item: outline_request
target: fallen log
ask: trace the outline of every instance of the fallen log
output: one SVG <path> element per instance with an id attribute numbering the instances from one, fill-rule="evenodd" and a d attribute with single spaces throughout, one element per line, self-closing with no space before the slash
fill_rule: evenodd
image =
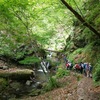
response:
<path id="1" fill-rule="evenodd" d="M 34 70 L 26 69 L 16 69 L 10 68 L 12 69 L 4 70 L 0 69 L 0 78 L 4 78 L 14 80 L 23 81 L 21 80 L 26 80 L 30 79 L 30 76 L 33 71 Z M 35 73 L 34 72 L 34 74 L 35 74 Z"/>

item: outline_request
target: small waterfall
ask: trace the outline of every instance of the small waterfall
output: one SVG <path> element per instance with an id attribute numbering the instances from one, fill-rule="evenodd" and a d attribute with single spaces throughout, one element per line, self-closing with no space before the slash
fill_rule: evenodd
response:
<path id="1" fill-rule="evenodd" d="M 41 69 L 45 74 L 48 73 L 49 64 L 50 63 L 43 60 L 41 63 Z"/>

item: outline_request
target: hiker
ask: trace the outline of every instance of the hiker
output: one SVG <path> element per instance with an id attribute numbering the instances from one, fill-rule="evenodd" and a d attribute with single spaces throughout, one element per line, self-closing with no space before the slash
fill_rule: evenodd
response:
<path id="1" fill-rule="evenodd" d="M 66 68 L 70 70 L 72 70 L 73 64 L 69 61 L 67 61 L 66 64 Z"/>
<path id="2" fill-rule="evenodd" d="M 84 65 L 85 71 L 86 76 L 89 77 L 90 67 L 89 68 L 89 63 L 85 63 Z"/>
<path id="3" fill-rule="evenodd" d="M 80 72 L 82 75 L 84 67 L 84 63 L 82 62 L 81 61 L 79 65 L 80 67 Z"/>
<path id="4" fill-rule="evenodd" d="M 89 77 L 93 78 L 92 77 L 92 72 L 93 68 L 90 62 L 89 64 Z"/>
<path id="5" fill-rule="evenodd" d="M 68 70 L 70 66 L 68 62 L 66 62 L 66 66 L 67 70 Z"/>
<path id="6" fill-rule="evenodd" d="M 86 77 L 86 68 L 85 68 L 87 63 L 84 63 L 83 73 Z"/>
<path id="7" fill-rule="evenodd" d="M 74 69 L 77 71 L 75 72 L 79 72 L 81 68 L 77 62 L 74 66 Z"/>
<path id="8" fill-rule="evenodd" d="M 73 67 L 73 65 L 70 61 L 69 64 L 70 67 L 69 67 L 71 71 Z"/>

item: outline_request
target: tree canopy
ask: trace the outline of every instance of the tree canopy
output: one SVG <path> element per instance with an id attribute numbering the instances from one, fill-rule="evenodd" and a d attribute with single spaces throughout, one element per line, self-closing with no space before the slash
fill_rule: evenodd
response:
<path id="1" fill-rule="evenodd" d="M 71 19 L 75 18 L 71 15 L 71 14 L 61 3 L 61 1 L 57 0 L 51 0 L 53 1 L 45 0 L 34 0 L 36 1 L 30 0 L 1 0 L 0 3 L 0 21 L 0 30 L 1 36 L 0 41 L 3 50 L 0 51 L 2 54 L 2 52 L 6 52 L 6 50 L 15 49 L 19 46 L 23 44 L 26 44 L 31 43 L 35 41 L 35 43 L 39 44 L 43 47 L 47 44 L 49 45 L 54 43 L 62 42 L 64 46 L 65 40 L 67 37 L 67 33 L 68 35 L 70 32 L 72 23 L 73 23 Z M 69 3 L 74 4 L 73 1 L 69 1 Z M 61 39 L 60 37 L 66 38 L 65 39 Z M 53 37 L 57 37 L 55 38 L 53 39 Z M 53 43 L 52 38 L 54 41 Z M 62 33 L 62 36 L 61 35 Z M 10 49 L 7 49 L 8 48 Z"/>
<path id="2" fill-rule="evenodd" d="M 63 1 L 67 2 L 64 0 L 51 0 L 53 1 L 47 0 L 4 0 L 0 0 L 0 48 L 0 54 L 5 54 L 7 55 L 12 54 L 12 56 L 16 56 L 17 52 L 16 54 L 17 49 L 24 45 L 31 45 L 35 52 L 36 52 L 38 48 L 53 49 L 58 50 L 62 50 L 66 45 L 66 39 L 67 39 L 69 35 L 73 36 L 74 23 L 76 23 L 75 21 L 77 18 L 72 14 L 70 10 L 66 9 L 62 2 Z M 68 5 L 74 9 L 82 18 L 87 17 L 86 23 L 89 22 L 87 16 L 88 10 L 89 9 L 85 10 L 84 6 L 87 2 L 84 0 L 67 0 Z M 97 1 L 94 2 L 98 2 L 98 0 Z M 84 21 L 83 24 L 84 26 Z"/>

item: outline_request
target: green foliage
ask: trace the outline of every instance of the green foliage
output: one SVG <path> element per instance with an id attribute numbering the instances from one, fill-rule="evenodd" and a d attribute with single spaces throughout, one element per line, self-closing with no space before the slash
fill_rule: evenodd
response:
<path id="1" fill-rule="evenodd" d="M 97 65 L 96 63 L 95 68 L 96 66 L 95 71 L 93 77 L 95 82 L 100 82 L 100 59 L 98 63 L 97 61 Z"/>
<path id="2" fill-rule="evenodd" d="M 100 8 L 100 3 L 99 5 L 100 1 L 98 0 L 92 0 L 90 1 L 88 0 L 86 4 L 85 2 L 85 6 L 84 4 L 86 11 L 87 17 L 87 21 L 88 21 L 93 25 L 94 24 L 95 26 L 94 20 L 96 20 L 98 16 L 100 13 L 99 14 Z M 92 14 L 91 15 L 91 16 L 88 15 Z M 89 5 L 91 6 L 88 6 Z"/>
<path id="3" fill-rule="evenodd" d="M 5 89 L 8 84 L 9 83 L 5 80 L 7 79 L 1 78 L 0 79 L 0 90 L 1 92 L 4 88 Z"/>
<path id="4" fill-rule="evenodd" d="M 95 23 L 97 27 L 98 26 L 99 28 L 100 22 L 100 15 L 95 19 Z"/>
<path id="5" fill-rule="evenodd" d="M 84 52 L 86 53 L 87 52 L 91 52 L 91 51 L 93 48 L 93 42 L 91 43 L 85 46 L 87 47 L 84 48 Z"/>
<path id="6" fill-rule="evenodd" d="M 83 49 L 84 48 L 79 48 L 73 53 L 76 54 L 81 54 Z"/>
<path id="7" fill-rule="evenodd" d="M 43 92 L 45 91 L 42 91 L 42 88 L 41 90 L 39 89 L 32 89 L 28 95 L 31 96 L 37 96 Z"/>
<path id="8" fill-rule="evenodd" d="M 67 76 L 71 73 L 67 70 L 62 68 L 58 68 L 56 75 L 57 78 L 62 78 L 63 76 Z"/>
<path id="9" fill-rule="evenodd" d="M 82 53 L 84 49 L 83 48 L 79 48 L 74 51 L 75 52 L 70 53 L 69 57 L 68 55 L 69 60 L 73 63 L 75 63 L 74 59 L 75 59 L 76 56 Z M 81 60 L 77 62 L 79 62 L 83 59 L 79 59 Z"/>
<path id="10" fill-rule="evenodd" d="M 28 57 L 23 60 L 18 62 L 21 64 L 30 64 L 39 63 L 40 61 L 40 59 L 36 57 Z"/>
<path id="11" fill-rule="evenodd" d="M 45 91 L 49 91 L 55 88 L 59 87 L 59 85 L 56 78 L 54 77 L 49 77 L 49 81 L 48 82 L 44 88 L 45 88 Z"/>
<path id="12" fill-rule="evenodd" d="M 92 32 L 87 28 L 85 28 L 82 33 L 83 33 L 81 36 L 81 38 L 85 38 L 85 41 L 89 41 L 92 36 Z M 85 34 L 84 35 L 84 33 L 85 33 Z"/>
<path id="13" fill-rule="evenodd" d="M 0 39 L 0 43 L 3 42 L 2 45 L 0 53 L 2 53 L 5 49 L 4 50 L 5 44 L 9 46 L 8 47 L 7 49 L 11 48 L 10 51 L 11 52 L 17 48 L 19 46 L 17 45 L 25 44 L 29 43 L 35 40 L 38 44 L 42 44 L 44 46 L 40 46 L 44 48 L 45 46 L 45 44 L 48 48 L 47 44 L 49 44 L 51 43 L 50 39 L 58 33 L 59 29 L 59 27 L 67 27 L 64 25 L 73 24 L 69 21 L 66 20 L 69 20 L 67 15 L 64 16 L 65 12 L 66 9 L 63 6 L 60 1 L 56 0 L 48 1 L 50 0 L 46 0 L 40 1 L 42 0 L 37 1 L 25 0 L 2 0 L 0 3 L 0 33 L 1 31 L 3 35 L 2 36 L 0 35 L 2 38 Z M 58 40 L 57 38 L 56 40 Z M 65 33 L 65 30 L 64 31 Z M 19 55 L 18 56 L 19 58 Z"/>
<path id="14" fill-rule="evenodd" d="M 91 16 L 88 17 L 88 19 L 90 22 L 96 18 L 99 14 L 98 13 L 100 10 L 100 6 L 98 5 L 96 5 L 95 8 L 91 8 L 93 9 L 92 12 L 88 12 L 91 13 Z"/>
<path id="15" fill-rule="evenodd" d="M 24 52 L 17 52 L 16 56 L 15 54 L 16 58 L 17 59 L 18 59 L 24 56 Z"/>
<path id="16" fill-rule="evenodd" d="M 96 81 L 100 81 L 100 67 L 97 67 L 95 72 L 94 75 L 94 80 Z M 99 64 L 99 66 L 100 66 L 100 65 Z"/>

